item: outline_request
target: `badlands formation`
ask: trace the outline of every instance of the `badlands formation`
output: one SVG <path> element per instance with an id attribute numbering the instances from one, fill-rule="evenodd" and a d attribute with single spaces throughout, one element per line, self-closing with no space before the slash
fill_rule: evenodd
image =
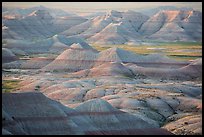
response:
<path id="1" fill-rule="evenodd" d="M 131 11 L 120 12 L 112 10 L 106 14 L 94 18 L 73 27 L 61 33 L 64 35 L 71 36 L 75 35 L 87 39 L 90 43 L 101 44 L 137 44 L 141 42 L 141 40 L 146 40 L 169 41 L 202 41 L 202 13 L 193 10 L 189 11 L 179 11 L 181 10 L 173 11 L 160 11 L 154 15 L 150 17 L 137 12 Z"/>
<path id="2" fill-rule="evenodd" d="M 62 16 L 64 13 L 60 12 L 56 12 L 57 16 L 48 10 L 41 7 L 42 8 L 34 8 L 37 10 L 30 9 L 30 12 L 26 11 L 23 15 L 18 12 L 14 10 L 9 12 L 9 11 L 2 13 L 2 39 L 9 39 L 35 41 L 41 40 L 52 37 L 53 35 L 58 34 L 69 36 L 76 36 L 85 39 L 90 43 L 101 44 L 137 44 L 143 41 L 155 41 L 202 41 L 202 14 L 200 11 L 190 10 L 161 10 L 154 14 L 155 15 L 148 16 L 142 13 L 129 10 L 121 12 L 113 10 L 110 11 L 105 14 L 99 15 L 90 19 L 85 18 L 74 14 L 70 14 Z M 20 41 L 16 41 L 17 44 Z"/>
<path id="3" fill-rule="evenodd" d="M 2 93 L 2 134 L 7 135 L 46 135 L 50 134 L 63 135 L 170 135 L 174 134 L 179 135 L 202 135 L 202 58 L 186 61 L 176 60 L 164 54 L 155 53 L 144 55 L 115 47 L 108 48 L 102 51 L 98 51 L 92 47 L 91 43 L 106 44 L 119 44 L 136 43 L 141 42 L 141 38 L 150 39 L 158 39 L 170 41 L 179 40 L 188 40 L 193 41 L 202 39 L 202 13 L 195 11 L 161 11 L 150 17 L 137 12 L 131 11 L 120 12 L 116 11 L 111 11 L 106 14 L 88 19 L 72 14 L 65 13 L 59 10 L 52 12 L 44 7 L 40 7 L 40 9 L 32 8 L 29 10 L 17 10 L 10 12 L 3 12 L 2 27 L 3 40 L 4 40 L 2 51 L 2 75 L 3 81 L 18 81 L 17 86 L 11 93 Z M 201 19 L 195 27 L 191 26 L 189 22 L 201 17 Z M 39 25 L 36 28 L 30 27 L 28 21 L 31 19 L 36 22 L 32 22 Z M 193 28 L 196 33 L 190 34 L 189 28 Z M 14 19 L 8 19 L 11 15 L 15 14 Z M 63 23 L 67 25 L 58 26 Z M 164 31 L 171 31 L 168 33 L 164 33 Z M 21 12 L 21 17 L 17 17 Z M 36 36 L 39 38 L 31 39 Z M 63 20 L 55 20 L 59 18 Z M 70 24 L 65 22 L 70 21 Z M 170 30 L 177 30 L 178 32 Z"/>

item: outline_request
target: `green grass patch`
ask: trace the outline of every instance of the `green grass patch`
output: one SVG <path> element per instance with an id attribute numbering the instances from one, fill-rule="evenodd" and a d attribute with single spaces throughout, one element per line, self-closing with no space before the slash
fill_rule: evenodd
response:
<path id="1" fill-rule="evenodd" d="M 8 93 L 14 91 L 19 87 L 19 82 L 22 80 L 2 80 L 2 93 Z"/>
<path id="2" fill-rule="evenodd" d="M 170 58 L 177 60 L 183 61 L 194 60 L 198 58 L 202 58 L 199 56 L 193 56 L 195 57 L 191 56 L 192 57 L 186 56 L 167 56 Z"/>
<path id="3" fill-rule="evenodd" d="M 28 56 L 24 55 L 21 55 L 17 54 L 16 56 L 19 58 L 24 58 Z"/>
<path id="4" fill-rule="evenodd" d="M 176 60 L 185 61 L 194 60 L 198 58 L 202 58 L 202 56 L 193 56 L 179 55 L 169 55 L 171 56 L 167 56 Z"/>
<path id="5" fill-rule="evenodd" d="M 92 47 L 99 51 L 102 51 L 112 47 L 116 47 L 133 52 L 139 54 L 145 55 L 155 53 L 162 53 L 170 57 L 172 57 L 179 60 L 187 60 L 194 59 L 202 57 L 202 43 L 200 42 L 153 42 L 154 45 L 125 45 L 127 44 L 119 45 L 106 45 L 92 44 Z"/>

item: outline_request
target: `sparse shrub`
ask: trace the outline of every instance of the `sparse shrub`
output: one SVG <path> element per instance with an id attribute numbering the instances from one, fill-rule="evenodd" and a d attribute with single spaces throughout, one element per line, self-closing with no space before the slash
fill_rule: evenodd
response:
<path id="1" fill-rule="evenodd" d="M 36 86 L 35 87 L 35 91 L 38 91 L 40 88 L 40 86 L 38 85 Z"/>
<path id="2" fill-rule="evenodd" d="M 188 122 L 184 122 L 185 125 L 188 125 Z"/>
<path id="3" fill-rule="evenodd" d="M 162 99 L 160 97 L 156 97 L 156 99 Z"/>

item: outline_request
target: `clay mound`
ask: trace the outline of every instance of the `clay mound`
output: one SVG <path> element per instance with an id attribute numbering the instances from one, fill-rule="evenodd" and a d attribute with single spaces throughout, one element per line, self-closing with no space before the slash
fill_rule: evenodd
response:
<path id="1" fill-rule="evenodd" d="M 10 49 L 17 50 L 17 53 L 23 54 L 27 53 L 25 54 L 44 53 L 60 53 L 69 48 L 70 48 L 71 45 L 75 43 L 79 43 L 84 49 L 91 49 L 97 51 L 94 49 L 82 39 L 78 37 L 66 37 L 62 35 L 55 35 L 51 37 L 41 40 L 35 41 L 29 42 L 31 41 L 16 40 L 10 39 L 6 39 L 7 42 L 8 40 L 6 47 Z"/>
<path id="2" fill-rule="evenodd" d="M 202 58 L 199 58 L 193 61 L 188 65 L 180 69 L 182 69 L 188 71 L 197 71 L 202 73 Z"/>
<path id="3" fill-rule="evenodd" d="M 46 58 L 36 57 L 38 58 L 33 58 L 21 64 L 21 68 L 24 69 L 40 69 L 52 62 L 54 59 L 50 58 Z"/>
<path id="4" fill-rule="evenodd" d="M 130 63 L 134 63 L 139 65 L 143 65 L 147 64 L 154 65 L 154 64 L 158 65 L 159 63 L 170 64 L 181 64 L 184 62 L 181 62 L 171 59 L 164 55 L 160 54 L 151 54 L 144 56 L 146 55 L 139 55 L 132 52 L 128 51 L 115 47 L 113 47 L 99 53 L 98 62 L 117 62 Z"/>
<path id="5" fill-rule="evenodd" d="M 92 47 L 78 43 L 73 43 L 70 47 L 70 49 L 68 49 L 61 53 L 56 59 L 69 60 L 92 60 L 96 58 L 97 57 L 95 57 L 98 52 L 94 50 L 92 50 Z M 92 54 L 89 56 L 87 55 Z"/>
<path id="6" fill-rule="evenodd" d="M 34 38 L 40 38 L 40 39 L 49 37 L 53 35 L 55 33 L 53 32 L 58 30 L 60 29 L 56 27 L 58 26 L 53 25 L 53 20 L 52 16 L 50 16 L 49 12 L 48 12 L 45 10 L 37 10 L 37 11 L 30 15 L 20 19 L 16 18 L 12 20 L 5 20 L 4 23 L 8 28 L 8 30 L 4 32 L 4 33 L 9 36 L 5 38 L 23 39 L 28 39 L 32 40 Z M 34 26 L 36 27 L 33 27 Z"/>
<path id="7" fill-rule="evenodd" d="M 81 48 L 89 50 L 94 50 L 93 48 L 82 39 L 78 37 L 72 37 L 74 36 L 68 37 L 66 37 L 62 35 L 56 35 L 51 38 L 51 39 L 53 42 L 53 44 L 49 50 L 52 52 L 61 52 L 69 48 L 75 48 L 71 45 L 75 44 L 79 44 Z"/>
<path id="8" fill-rule="evenodd" d="M 68 48 L 69 46 L 64 43 L 63 41 L 67 41 L 66 37 L 57 35 L 56 35 L 54 36 L 53 36 L 51 40 L 53 41 L 53 43 L 49 49 L 51 52 L 60 52 Z"/>
<path id="9" fill-rule="evenodd" d="M 185 116 L 173 122 L 169 123 L 162 127 L 165 129 L 166 129 L 171 132 L 175 134 L 176 135 L 202 135 L 202 116 L 200 115 L 188 115 L 190 116 Z"/>
<path id="10" fill-rule="evenodd" d="M 75 49 L 87 50 L 91 50 L 95 51 L 92 47 L 88 45 L 89 46 L 85 45 L 81 45 L 80 43 L 74 43 L 70 46 L 71 50 L 72 48 Z"/>
<path id="11" fill-rule="evenodd" d="M 88 41 L 94 42 L 96 44 L 124 44 L 130 40 L 132 40 L 138 38 L 139 38 L 139 33 L 138 35 L 135 31 L 135 33 L 129 31 L 124 28 L 122 27 L 124 27 L 124 23 L 122 22 L 118 23 L 111 23 L 107 26 L 99 33 L 98 33 L 95 35 L 89 38 Z"/>
<path id="12" fill-rule="evenodd" d="M 180 71 L 191 77 L 193 78 L 191 79 L 197 78 L 202 79 L 202 58 L 198 59 L 197 59 L 193 61 L 193 62 L 186 66 L 181 68 L 180 68 L 179 72 Z"/>
<path id="13" fill-rule="evenodd" d="M 98 66 L 91 69 L 90 70 L 88 74 L 88 76 L 120 76 L 133 77 L 133 73 L 130 70 L 120 63 L 112 62 L 107 62 L 103 64 Z"/>
<path id="14" fill-rule="evenodd" d="M 55 59 L 51 58 L 37 57 L 36 58 L 32 58 L 28 60 L 19 60 L 7 63 L 2 64 L 2 68 L 7 69 L 40 69 L 52 62 Z"/>
<path id="15" fill-rule="evenodd" d="M 199 59 L 195 59 L 192 63 L 194 65 L 202 65 L 202 58 L 197 58 Z"/>
<path id="16" fill-rule="evenodd" d="M 166 64 L 171 63 L 176 63 L 180 62 L 173 59 L 171 59 L 164 55 L 157 53 L 152 53 L 154 54 L 150 54 L 146 55 L 144 60 L 142 61 L 145 62 L 152 63 L 150 62 L 159 63 L 168 63 Z"/>
<path id="17" fill-rule="evenodd" d="M 2 63 L 6 63 L 11 62 L 18 60 L 18 59 L 14 53 L 10 50 L 6 48 L 2 48 Z"/>
<path id="18" fill-rule="evenodd" d="M 41 135 L 47 135 L 52 134 L 61 135 L 80 134 L 84 134 L 84 131 L 95 130 L 97 129 L 91 125 L 92 123 L 86 118 L 81 116 L 81 114 L 77 112 L 73 109 L 68 108 L 57 102 L 46 97 L 40 92 L 27 92 L 25 93 L 11 93 L 3 94 L 2 106 L 4 111 L 2 118 L 3 120 L 3 128 L 6 133 L 25 135 L 25 134 L 36 135 L 40 134 Z"/>
<path id="19" fill-rule="evenodd" d="M 82 38 L 75 36 L 66 37 L 62 35 L 57 35 L 57 37 L 59 40 L 61 42 L 65 44 L 70 46 L 75 43 L 79 43 L 84 49 L 93 49 L 90 45 L 85 42 Z"/>
<path id="20" fill-rule="evenodd" d="M 192 73 L 187 74 L 184 70 L 183 72 L 180 68 L 171 68 L 171 66 L 167 67 L 169 66 L 163 67 L 163 64 L 164 65 L 172 65 L 170 64 L 164 64 L 163 63 L 162 67 L 160 64 L 141 64 L 137 65 L 135 64 L 129 63 L 125 65 L 125 66 L 132 71 L 135 76 L 136 74 L 136 78 L 145 78 L 147 77 L 161 79 L 180 80 L 189 80 L 193 77 L 191 75 Z M 141 67 L 144 66 L 147 65 L 151 67 Z M 158 68 L 155 67 L 158 66 Z M 143 66 L 138 66 L 141 65 Z"/>
<path id="21" fill-rule="evenodd" d="M 88 111 L 87 115 L 89 116 L 95 126 L 99 128 L 101 130 L 97 131 L 87 132 L 87 134 L 130 134 L 132 133 L 127 131 L 131 131 L 131 129 L 136 129 L 153 128 L 157 128 L 153 125 L 149 124 L 143 120 L 135 116 L 119 110 L 113 107 L 108 103 L 105 101 L 101 99 L 92 99 L 88 101 L 87 101 L 80 105 L 75 108 L 78 111 L 85 113 Z M 145 133 L 140 133 L 143 134 Z"/>
<path id="22" fill-rule="evenodd" d="M 125 50 L 119 48 L 113 47 L 99 53 L 99 56 L 97 60 L 100 64 L 104 62 L 116 62 L 121 63 L 121 62 L 125 63 L 132 62 L 136 62 L 140 60 L 142 60 L 143 56 L 139 55 L 136 54 Z"/>
<path id="23" fill-rule="evenodd" d="M 202 59 L 197 59 L 193 61 L 189 64 L 190 63 L 183 61 L 185 62 L 176 61 L 168 58 L 168 57 L 158 54 L 150 54 L 145 56 L 143 62 L 139 62 L 135 64 L 133 63 L 129 63 L 125 64 L 125 68 L 126 67 L 132 71 L 137 77 L 138 78 L 146 77 L 150 77 L 162 79 L 182 80 L 202 79 Z"/>
<path id="24" fill-rule="evenodd" d="M 83 49 L 90 49 L 94 50 L 93 48 L 82 39 L 78 37 L 66 37 L 62 35 L 54 35 L 54 36 L 48 39 L 47 40 L 47 41 L 51 41 L 50 44 L 49 51 L 53 53 L 59 52 L 58 53 L 62 52 L 67 49 L 72 48 L 71 45 L 75 44 L 76 43 L 80 44 Z"/>
<path id="25" fill-rule="evenodd" d="M 86 39 L 90 42 L 92 43 L 107 44 L 119 44 L 130 43 L 136 39 L 139 39 L 140 37 L 137 31 L 140 27 L 149 17 L 140 13 L 132 11 L 128 11 L 120 12 L 113 10 L 112 10 L 103 15 L 97 16 L 83 23 L 76 26 L 74 26 L 68 30 L 67 30 L 62 34 L 69 35 L 77 35 Z"/>
<path id="26" fill-rule="evenodd" d="M 90 77 L 107 76 L 111 76 L 116 77 L 118 76 L 126 78 L 124 77 L 130 77 L 128 78 L 134 77 L 134 73 L 130 72 L 132 71 L 123 65 L 123 64 L 115 62 L 105 62 L 102 64 L 100 63 L 103 63 L 101 62 L 95 61 L 95 65 L 92 68 L 88 69 L 81 70 L 77 72 L 73 73 L 72 72 L 73 76 L 80 77 Z M 96 64 L 100 64 L 100 65 L 96 66 Z"/>
<path id="27" fill-rule="evenodd" d="M 179 68 L 187 64 L 188 64 L 188 62 L 182 61 L 178 61 L 170 58 L 163 54 L 157 53 L 154 53 L 150 54 L 143 56 L 143 58 L 135 63 L 139 66 L 146 67 L 162 68 L 169 68 L 167 69 L 175 68 Z"/>
<path id="28" fill-rule="evenodd" d="M 71 45 L 70 48 L 81 49 L 83 49 L 82 45 L 78 43 L 75 43 Z"/>
<path id="29" fill-rule="evenodd" d="M 99 99 L 92 99 L 90 100 L 89 100 L 85 102 L 81 105 L 80 105 L 77 107 L 75 109 L 82 112 L 84 111 L 91 112 L 97 112 L 95 113 L 100 112 L 106 112 L 117 111 L 119 110 L 113 107 L 107 102 L 105 100 Z"/>
<path id="30" fill-rule="evenodd" d="M 58 102 L 50 99 L 45 96 L 39 92 L 26 92 L 24 93 L 6 93 L 2 94 L 2 118 L 3 122 L 2 130 L 3 134 L 26 135 L 43 135 L 54 134 L 58 135 L 91 134 L 148 134 L 144 132 L 145 128 L 150 131 L 147 133 L 160 134 L 171 134 L 163 130 L 157 128 L 147 123 L 141 119 L 112 107 L 109 103 L 101 99 L 95 99 L 85 102 L 74 109 L 69 108 L 64 106 Z M 155 129 L 156 133 L 151 131 Z M 133 132 L 134 129 L 138 132 Z"/>
<path id="31" fill-rule="evenodd" d="M 180 97 L 178 98 L 180 103 L 178 107 L 176 108 L 180 110 L 181 110 L 185 112 L 202 112 L 202 100 L 194 98 L 192 99 L 193 98 L 188 98 Z M 198 94 L 202 95 L 200 94 L 202 94 L 201 88 L 200 93 L 197 93 L 197 96 L 199 96 Z M 192 90 L 191 92 L 196 92 L 196 90 Z M 192 96 L 191 94 L 191 97 L 196 97 L 196 95 Z"/>
<path id="32" fill-rule="evenodd" d="M 144 23 L 139 31 L 142 35 L 145 35 L 147 39 L 157 40 L 164 41 L 202 41 L 202 34 L 201 36 L 202 30 L 202 13 L 198 11 L 190 10 L 186 11 L 180 10 L 162 10 L 157 13 Z M 196 22 L 194 21 L 197 20 Z"/>
<path id="33" fill-rule="evenodd" d="M 98 52 L 91 50 L 78 49 L 72 48 L 73 49 L 68 49 L 66 50 L 62 53 L 53 61 L 42 69 L 47 71 L 51 71 L 55 70 L 58 71 L 65 70 L 63 71 L 73 72 L 81 70 L 90 68 L 94 65 L 94 61 L 97 57 Z"/>
<path id="34" fill-rule="evenodd" d="M 21 54 L 19 55 L 24 54 L 24 53 L 30 55 L 28 54 L 39 53 L 37 54 L 42 53 L 46 53 L 48 52 L 50 47 L 53 43 L 53 42 L 50 37 L 49 39 L 45 39 L 36 41 L 36 40 L 31 42 L 31 41 L 26 40 L 12 39 L 5 39 L 8 41 L 6 47 L 12 50 L 17 50 L 17 54 L 19 53 Z"/>
<path id="35" fill-rule="evenodd" d="M 63 13 L 65 17 L 60 17 L 62 16 L 59 10 L 55 9 L 50 9 L 46 8 L 44 9 L 35 9 L 37 10 L 32 9 L 32 11 L 29 11 L 30 15 L 27 15 L 28 13 L 22 17 L 11 19 L 4 20 L 4 24 L 7 28 L 8 29 L 4 29 L 3 33 L 2 33 L 4 37 L 2 38 L 22 39 L 32 40 L 35 39 L 44 39 L 48 38 L 65 30 L 70 28 L 71 27 L 79 24 L 86 21 L 88 19 L 85 19 L 76 15 L 66 15 Z M 24 9 L 25 11 L 21 9 L 20 14 L 24 14 L 22 12 L 23 12 L 30 9 Z M 17 13 L 11 13 L 13 14 L 11 15 L 15 14 Z M 55 16 L 58 14 L 60 16 Z"/>
<path id="36" fill-rule="evenodd" d="M 66 113 L 61 109 L 57 106 L 57 102 L 51 100 L 45 97 L 42 93 L 37 93 L 32 92 L 28 93 L 21 93 L 3 94 L 2 97 L 2 102 L 3 108 L 8 115 L 13 118 L 10 121 L 6 120 L 3 123 L 3 127 L 13 134 L 60 134 L 58 133 L 65 134 L 70 134 L 74 133 L 74 129 L 71 125 L 71 124 L 68 120 Z M 16 126 L 15 126 L 17 123 L 18 127 L 18 130 Z M 22 127 L 22 124 L 19 123 L 24 123 Z"/>

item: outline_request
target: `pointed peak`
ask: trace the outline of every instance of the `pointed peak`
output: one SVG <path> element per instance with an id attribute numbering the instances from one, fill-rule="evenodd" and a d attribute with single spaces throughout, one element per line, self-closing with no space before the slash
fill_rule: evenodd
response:
<path id="1" fill-rule="evenodd" d="M 128 13 L 137 13 L 135 11 L 131 10 L 126 10 L 123 12 Z"/>
<path id="2" fill-rule="evenodd" d="M 117 47 L 113 47 L 108 50 L 113 51 L 117 51 L 121 49 Z"/>
<path id="3" fill-rule="evenodd" d="M 109 11 L 108 11 L 107 15 L 110 16 L 118 17 L 122 15 L 120 14 L 123 13 L 115 10 L 111 10 Z"/>
<path id="4" fill-rule="evenodd" d="M 83 49 L 83 46 L 79 43 L 74 43 L 69 47 L 72 48 L 79 49 Z"/>
<path id="5" fill-rule="evenodd" d="M 111 48 L 110 48 L 104 51 L 107 52 L 111 53 L 114 54 L 112 53 L 121 54 L 126 54 L 126 52 L 130 52 L 117 47 L 113 47 Z"/>
<path id="6" fill-rule="evenodd" d="M 47 18 L 52 19 L 52 17 L 48 11 L 43 9 L 38 9 L 40 10 L 36 10 L 34 11 L 30 14 L 27 16 L 34 16 L 44 19 L 49 19 Z"/>
<path id="7" fill-rule="evenodd" d="M 86 101 L 82 104 L 76 107 L 75 109 L 79 111 L 87 111 L 87 110 L 91 112 L 109 112 L 117 110 L 118 109 L 116 109 L 113 107 L 106 101 L 102 99 L 96 98 L 98 99 L 93 99 Z"/>
<path id="8" fill-rule="evenodd" d="M 118 11 L 114 10 L 110 10 L 109 13 L 121 13 Z"/>

